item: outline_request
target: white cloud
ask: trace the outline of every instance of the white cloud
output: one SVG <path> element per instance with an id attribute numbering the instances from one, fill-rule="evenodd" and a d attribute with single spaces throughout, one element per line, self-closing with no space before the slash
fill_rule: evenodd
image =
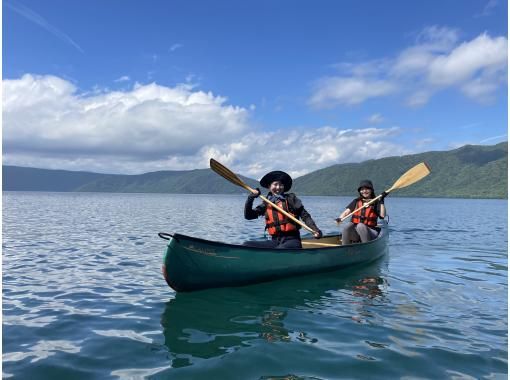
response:
<path id="1" fill-rule="evenodd" d="M 130 80 L 130 77 L 125 75 L 123 76 L 122 76 L 115 80 L 115 82 L 125 82 Z"/>
<path id="2" fill-rule="evenodd" d="M 494 9 L 498 7 L 499 3 L 499 1 L 497 0 L 489 0 L 480 14 L 475 15 L 475 17 L 483 17 L 491 15 L 493 13 Z"/>
<path id="3" fill-rule="evenodd" d="M 418 35 L 416 41 L 416 45 L 421 47 L 429 51 L 436 51 L 438 52 L 451 50 L 455 45 L 458 41 L 459 37 L 459 32 L 455 29 L 433 25 L 424 28 Z"/>
<path id="4" fill-rule="evenodd" d="M 475 80 L 485 75 L 487 80 L 493 79 L 503 73 L 507 65 L 507 39 L 503 37 L 492 38 L 486 34 L 482 34 L 471 41 L 463 43 L 454 49 L 448 54 L 435 57 L 428 69 L 428 82 L 433 85 L 442 86 L 448 86 L 456 84 L 463 84 L 467 81 Z"/>
<path id="5" fill-rule="evenodd" d="M 342 75 L 317 80 L 313 91 L 308 103 L 316 108 L 358 104 L 372 98 L 387 96 L 398 92 L 406 97 L 406 103 L 411 106 L 419 106 L 427 103 L 434 94 L 446 88 L 456 88 L 463 94 L 481 103 L 492 101 L 498 89 L 505 85 L 507 78 L 507 58 L 508 42 L 505 36 L 492 37 L 484 33 L 469 41 L 459 43 L 459 34 L 457 30 L 433 26 L 424 29 L 418 36 L 415 44 L 403 50 L 394 58 L 383 58 L 366 62 L 340 64 L 335 67 L 344 71 Z"/>
<path id="6" fill-rule="evenodd" d="M 498 142 L 497 140 L 503 141 L 508 140 L 508 134 L 503 134 L 505 135 L 500 135 L 494 136 L 484 139 L 479 142 L 481 144 L 491 143 L 495 143 Z"/>
<path id="7" fill-rule="evenodd" d="M 202 152 L 202 162 L 206 162 L 211 156 L 228 166 L 236 172 L 255 178 L 259 178 L 269 171 L 278 169 L 286 171 L 294 177 L 300 176 L 312 171 L 339 163 L 352 162 L 357 162 L 389 156 L 407 154 L 412 153 L 409 149 L 391 142 L 391 138 L 400 133 L 400 129 L 395 127 L 387 129 L 368 128 L 364 129 L 342 129 L 330 127 L 324 127 L 311 131 L 305 131 L 295 130 L 290 133 L 284 130 L 267 133 L 251 133 L 244 137 L 237 143 L 218 144 L 204 148 Z"/>
<path id="8" fill-rule="evenodd" d="M 318 108 L 326 108 L 333 107 L 340 104 L 353 105 L 361 103 L 371 98 L 378 97 L 390 94 L 395 91 L 395 87 L 391 82 L 384 80 L 373 80 L 361 78 L 331 77 L 322 79 L 317 82 L 315 92 L 309 100 L 309 104 Z"/>
<path id="9" fill-rule="evenodd" d="M 387 59 L 377 59 L 364 62 L 353 64 L 355 63 L 344 62 L 337 64 L 331 66 L 342 72 L 344 72 L 356 77 L 366 77 L 375 76 L 382 72 L 387 71 L 391 66 L 392 62 Z"/>
<path id="10" fill-rule="evenodd" d="M 384 121 L 384 117 L 380 114 L 378 113 L 370 115 L 367 119 L 367 122 L 370 124 L 379 124 L 383 122 Z"/>
<path id="11" fill-rule="evenodd" d="M 418 90 L 415 92 L 409 95 L 406 101 L 406 104 L 411 107 L 418 107 L 423 105 L 427 103 L 432 95 L 430 91 L 423 89 L 422 90 Z"/>
<path id="12" fill-rule="evenodd" d="M 422 74 L 434 59 L 434 54 L 427 50 L 416 46 L 403 51 L 397 58 L 389 73 L 390 76 L 397 77 L 410 77 Z"/>
<path id="13" fill-rule="evenodd" d="M 213 157 L 239 173 L 256 178 L 273 169 L 287 170 L 294 177 L 338 163 L 363 161 L 393 155 L 414 153 L 407 148 L 391 142 L 400 131 L 398 127 L 389 128 L 343 129 L 331 127 L 278 130 L 269 132 L 259 131 L 249 124 L 249 110 L 228 104 L 225 98 L 211 93 L 197 90 L 192 86 L 184 84 L 172 88 L 151 84 L 145 85 L 137 84 L 129 91 L 96 91 L 90 94 L 80 94 L 71 82 L 52 76 L 36 76 L 27 74 L 17 80 L 3 80 L 3 163 L 9 165 L 115 173 L 139 173 L 161 170 L 188 170 L 208 167 L 209 159 Z"/>
<path id="14" fill-rule="evenodd" d="M 392 142 L 391 138 L 400 133 L 399 128 L 382 129 L 370 128 L 355 130 L 324 127 L 311 132 L 278 130 L 274 132 L 250 132 L 246 136 L 227 140 L 223 143 L 205 143 L 198 151 L 191 154 L 177 153 L 163 157 L 147 157 L 143 159 L 136 157 L 118 154 L 96 153 L 71 153 L 63 151 L 45 152 L 20 152 L 5 154 L 4 164 L 58 169 L 81 170 L 109 173 L 139 173 L 163 170 L 189 170 L 208 167 L 210 158 L 214 158 L 236 172 L 246 176 L 259 179 L 270 170 L 284 170 L 295 177 L 339 163 L 357 162 L 390 156 L 416 153 L 416 151 Z M 283 147 L 282 141 L 287 142 Z"/>
<path id="15" fill-rule="evenodd" d="M 461 90 L 465 95 L 476 100 L 483 103 L 486 102 L 490 102 L 493 98 L 495 93 L 500 86 L 502 81 L 495 78 L 491 78 L 491 75 L 486 75 L 482 74 L 481 76 L 473 79 L 462 85 Z"/>
<path id="16" fill-rule="evenodd" d="M 156 84 L 137 85 L 129 92 L 109 92 L 88 96 L 77 94 L 74 84 L 53 76 L 33 76 L 28 74 L 19 79 L 3 81 L 3 133 L 4 151 L 10 154 L 34 152 L 76 155 L 114 154 L 144 160 L 148 158 L 162 158 L 176 154 L 189 154 L 197 151 L 206 143 L 213 143 L 241 135 L 247 128 L 248 111 L 244 108 L 227 105 L 225 98 L 200 91 L 192 91 L 190 86 L 182 85 L 172 88 L 160 86 Z"/>
<path id="17" fill-rule="evenodd" d="M 424 74 L 437 56 L 445 54 L 453 49 L 458 40 L 458 31 L 453 29 L 431 26 L 426 28 L 418 34 L 415 45 L 405 49 L 400 53 L 397 56 L 389 66 L 388 76 L 400 78 L 404 78 L 411 77 L 414 81 L 416 76 L 424 75 Z"/>
<path id="18" fill-rule="evenodd" d="M 479 127 L 483 125 L 483 123 L 479 122 L 474 122 L 476 123 L 471 123 L 463 125 L 457 128 L 462 129 L 470 129 Z"/>
<path id="19" fill-rule="evenodd" d="M 180 48 L 184 47 L 183 46 L 182 44 L 176 43 L 177 44 L 173 44 L 169 49 L 170 52 L 173 52 Z"/>

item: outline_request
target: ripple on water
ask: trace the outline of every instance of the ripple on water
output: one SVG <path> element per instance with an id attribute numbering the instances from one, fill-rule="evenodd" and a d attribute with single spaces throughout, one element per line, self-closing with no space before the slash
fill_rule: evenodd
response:
<path id="1" fill-rule="evenodd" d="M 177 295 L 167 287 L 160 273 L 161 259 L 166 243 L 155 235 L 160 231 L 178 232 L 231 243 L 262 237 L 263 221 L 243 221 L 244 196 L 196 196 L 145 194 L 100 194 L 4 193 L 3 214 L 3 375 L 18 378 L 136 378 L 175 379 L 200 378 L 305 379 L 372 378 L 388 379 L 403 378 L 504 378 L 507 372 L 507 227 L 506 217 L 497 212 L 507 201 L 420 200 L 421 221 L 407 211 L 416 205 L 416 200 L 391 198 L 387 202 L 392 216 L 389 257 L 366 268 L 301 277 L 240 288 L 214 290 Z M 331 212 L 351 199 L 340 197 L 303 197 L 308 209 L 325 232 L 333 232 L 337 228 L 331 221 Z M 472 219 L 473 209 L 481 220 L 494 220 L 495 228 Z M 443 211 L 456 209 L 455 219 Z"/>

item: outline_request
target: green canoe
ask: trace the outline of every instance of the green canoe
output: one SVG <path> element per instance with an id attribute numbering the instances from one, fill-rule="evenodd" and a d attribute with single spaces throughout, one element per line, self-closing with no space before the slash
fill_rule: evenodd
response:
<path id="1" fill-rule="evenodd" d="M 340 235 L 325 236 L 320 239 L 303 239 L 303 249 L 277 249 L 257 248 L 211 241 L 179 234 L 160 233 L 159 236 L 169 241 L 163 260 L 162 272 L 166 281 L 171 288 L 178 292 L 192 291 L 217 287 L 232 287 L 273 280 L 286 277 L 340 269 L 348 266 L 369 263 L 385 255 L 387 251 L 388 239 L 388 232 L 387 223 L 383 222 L 380 226 L 381 230 L 376 239 L 366 243 L 357 243 L 346 245 L 341 245 Z"/>

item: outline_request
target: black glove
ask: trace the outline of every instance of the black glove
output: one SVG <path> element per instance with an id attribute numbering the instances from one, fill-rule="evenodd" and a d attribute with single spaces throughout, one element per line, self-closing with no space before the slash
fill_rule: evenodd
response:
<path id="1" fill-rule="evenodd" d="M 315 231 L 317 232 L 319 236 L 317 237 L 313 236 L 317 239 L 320 239 L 323 235 L 321 230 L 319 229 Z"/>
<path id="2" fill-rule="evenodd" d="M 255 194 L 251 192 L 250 193 L 248 196 L 249 198 L 254 199 L 260 196 L 261 193 L 259 188 L 256 188 L 257 193 Z"/>
<path id="3" fill-rule="evenodd" d="M 383 203 L 384 205 L 384 198 L 389 194 L 385 191 L 383 191 L 380 195 L 380 203 Z"/>
<path id="4" fill-rule="evenodd" d="M 342 219 L 339 217 L 335 219 L 336 223 L 338 223 L 338 224 L 342 222 Z"/>

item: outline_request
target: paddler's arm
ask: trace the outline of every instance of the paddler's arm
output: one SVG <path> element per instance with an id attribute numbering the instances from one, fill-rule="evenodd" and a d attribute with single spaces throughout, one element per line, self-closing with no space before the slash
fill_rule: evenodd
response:
<path id="1" fill-rule="evenodd" d="M 311 216 L 307 211 L 306 209 L 302 208 L 302 211 L 300 216 L 303 221 L 308 227 L 312 228 L 315 232 L 313 233 L 314 237 L 318 239 L 322 237 L 322 232 L 317 226 Z"/>
<path id="2" fill-rule="evenodd" d="M 381 194 L 381 197 L 378 202 L 378 212 L 379 218 L 384 219 L 386 214 L 386 211 L 384 203 L 384 199 L 388 193 L 384 192 Z"/>
<path id="3" fill-rule="evenodd" d="M 245 203 L 244 214 L 245 219 L 251 220 L 257 218 L 265 213 L 265 206 L 266 205 L 262 204 L 253 209 L 253 203 L 256 197 L 257 198 L 260 194 L 260 190 L 258 189 L 257 188 L 258 194 L 249 193 L 251 194 L 249 194 Z"/>
<path id="4" fill-rule="evenodd" d="M 311 216 L 307 211 L 302 204 L 301 200 L 295 196 L 292 192 L 289 196 L 289 202 L 292 206 L 296 215 L 303 220 L 304 223 L 313 230 L 315 231 L 313 234 L 316 239 L 322 237 L 322 232 L 317 226 Z"/>
<path id="5" fill-rule="evenodd" d="M 356 200 L 353 200 L 340 215 L 339 217 L 334 220 L 338 223 L 336 224 L 343 222 L 345 217 L 353 211 L 356 207 Z"/>
<path id="6" fill-rule="evenodd" d="M 339 224 L 348 214 L 352 212 L 349 208 L 347 208 L 340 214 L 339 218 L 336 219 L 336 220 Z"/>

